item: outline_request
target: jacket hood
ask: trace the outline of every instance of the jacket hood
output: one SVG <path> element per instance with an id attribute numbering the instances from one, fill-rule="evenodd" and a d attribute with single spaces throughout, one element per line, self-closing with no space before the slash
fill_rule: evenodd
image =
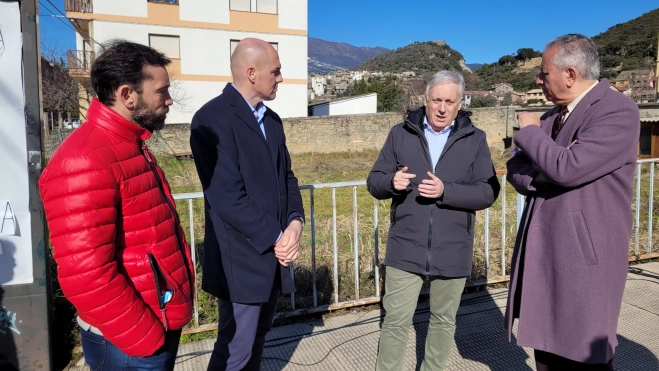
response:
<path id="1" fill-rule="evenodd" d="M 424 128 L 423 127 L 424 120 L 426 107 L 423 106 L 416 109 L 407 111 L 405 115 L 405 123 L 423 132 Z M 470 118 L 473 113 L 463 110 L 459 110 L 458 114 L 455 120 L 455 125 L 451 132 L 453 134 L 463 129 L 473 128 L 474 126 Z"/>

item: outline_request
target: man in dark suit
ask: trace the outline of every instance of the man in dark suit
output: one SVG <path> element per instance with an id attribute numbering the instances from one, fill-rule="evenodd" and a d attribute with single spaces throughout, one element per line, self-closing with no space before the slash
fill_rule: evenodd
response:
<path id="1" fill-rule="evenodd" d="M 207 370 L 259 370 L 266 336 L 271 327 L 279 294 L 293 293 L 295 289 L 288 266 L 297 259 L 304 212 L 298 182 L 291 169 L 291 160 L 286 146 L 282 122 L 277 114 L 262 103 L 276 98 L 278 84 L 282 82 L 281 67 L 277 52 L 269 43 L 256 39 L 245 39 L 238 43 L 231 59 L 233 83 L 226 86 L 222 94 L 204 105 L 193 117 L 191 132 L 191 147 L 204 193 L 206 222 L 203 267 L 202 289 L 219 298 L 219 332 Z"/>

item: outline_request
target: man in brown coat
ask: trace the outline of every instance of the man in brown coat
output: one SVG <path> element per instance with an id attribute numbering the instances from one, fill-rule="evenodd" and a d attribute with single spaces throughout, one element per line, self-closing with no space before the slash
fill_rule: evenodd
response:
<path id="1" fill-rule="evenodd" d="M 617 344 L 616 331 L 627 273 L 632 217 L 631 204 L 640 126 L 639 110 L 633 101 L 611 88 L 606 78 L 599 81 L 599 60 L 595 44 L 584 35 L 571 34 L 559 37 L 547 45 L 543 54 L 541 70 L 536 82 L 541 85 L 545 96 L 557 106 L 539 118 L 535 113 L 520 113 L 518 117 L 520 129 L 514 140 L 521 150 L 507 164 L 509 181 L 517 191 L 527 197 L 513 256 L 511 278 L 506 319 L 507 331 L 511 334 L 514 319 L 519 318 L 517 344 L 535 349 L 537 370 L 612 370 L 614 351 Z"/>

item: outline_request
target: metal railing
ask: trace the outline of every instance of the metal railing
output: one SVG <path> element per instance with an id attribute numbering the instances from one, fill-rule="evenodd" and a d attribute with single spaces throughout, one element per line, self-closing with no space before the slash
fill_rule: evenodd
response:
<path id="1" fill-rule="evenodd" d="M 373 199 L 373 272 L 374 295 L 364 298 L 360 297 L 360 263 L 359 240 L 358 187 L 366 186 L 366 181 L 357 181 L 302 185 L 300 190 L 309 192 L 309 224 L 311 259 L 312 307 L 296 309 L 295 293 L 290 296 L 290 311 L 276 315 L 286 317 L 309 313 L 328 311 L 378 303 L 380 299 L 380 279 L 379 222 L 378 201 Z M 507 273 L 510 261 L 507 251 L 513 249 L 515 233 L 519 227 L 524 205 L 524 196 L 517 194 L 512 202 L 508 198 L 507 188 L 514 191 L 506 182 L 506 171 L 497 171 L 502 185 L 498 208 L 492 207 L 484 210 L 482 224 L 483 244 L 475 243 L 474 250 L 484 252 L 484 271 L 483 278 L 472 280 L 470 276 L 467 286 L 476 286 L 506 282 L 511 278 Z M 659 162 L 659 158 L 639 160 L 637 164 L 634 206 L 635 211 L 633 241 L 630 250 L 630 261 L 659 257 L 659 253 L 653 250 L 653 209 L 655 162 Z M 332 254 L 333 270 L 332 274 L 333 304 L 318 305 L 317 274 L 317 243 L 316 190 L 330 189 L 332 198 Z M 339 288 L 339 257 L 337 223 L 337 189 L 352 188 L 352 248 L 355 280 L 354 285 L 353 299 L 340 301 Z M 187 201 L 189 217 L 189 238 L 196 277 L 197 252 L 195 247 L 194 200 L 203 199 L 203 193 L 174 194 L 175 201 Z M 491 246 L 494 242 L 491 235 L 493 220 L 491 214 L 500 210 L 501 217 L 493 223 L 500 224 L 500 241 L 496 241 L 498 248 L 498 274 L 491 274 L 493 269 L 490 263 L 492 253 Z M 217 329 L 217 324 L 199 325 L 199 306 L 195 296 L 194 311 L 194 327 L 184 332 L 188 333 Z M 647 229 L 647 246 L 643 255 L 639 246 L 642 223 L 641 210 L 647 204 L 647 224 L 642 226 Z M 642 188 L 644 165 L 649 165 L 648 189 Z M 515 213 L 516 222 L 508 217 L 506 213 Z M 508 204 L 515 202 L 515 209 L 508 211 Z M 291 265 L 291 275 L 295 280 L 293 265 Z M 648 199 L 642 204 L 644 198 Z"/>
<path id="2" fill-rule="evenodd" d="M 67 66 L 69 70 L 82 70 L 86 71 L 90 70 L 96 54 L 92 51 L 80 50 L 69 50 L 67 53 Z"/>
<path id="3" fill-rule="evenodd" d="M 93 0 L 65 0 L 65 12 L 71 12 L 92 13 L 93 11 Z"/>

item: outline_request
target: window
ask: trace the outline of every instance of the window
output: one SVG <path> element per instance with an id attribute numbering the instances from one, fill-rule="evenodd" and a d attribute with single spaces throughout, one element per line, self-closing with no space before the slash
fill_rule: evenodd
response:
<path id="1" fill-rule="evenodd" d="M 156 35 L 149 35 L 149 42 L 151 47 L 159 51 L 164 54 L 169 58 L 174 59 L 180 59 L 180 36 Z"/>
<path id="2" fill-rule="evenodd" d="M 245 11 L 250 12 L 251 10 L 251 0 L 230 0 L 230 10 L 239 11 Z"/>
<path id="3" fill-rule="evenodd" d="M 277 14 L 278 0 L 230 0 L 230 10 L 237 11 L 254 12 L 272 14 Z"/>
<path id="4" fill-rule="evenodd" d="M 147 2 L 158 3 L 163 3 L 167 4 L 178 5 L 178 0 L 147 0 Z"/>
<path id="5" fill-rule="evenodd" d="M 233 55 L 234 52 L 236 47 L 240 40 L 230 40 L 230 55 Z M 278 53 L 278 43 L 274 42 L 270 42 L 270 43 L 274 48 Z"/>
<path id="6" fill-rule="evenodd" d="M 256 12 L 263 13 L 273 14 L 277 14 L 277 0 L 257 0 L 256 3 Z"/>

